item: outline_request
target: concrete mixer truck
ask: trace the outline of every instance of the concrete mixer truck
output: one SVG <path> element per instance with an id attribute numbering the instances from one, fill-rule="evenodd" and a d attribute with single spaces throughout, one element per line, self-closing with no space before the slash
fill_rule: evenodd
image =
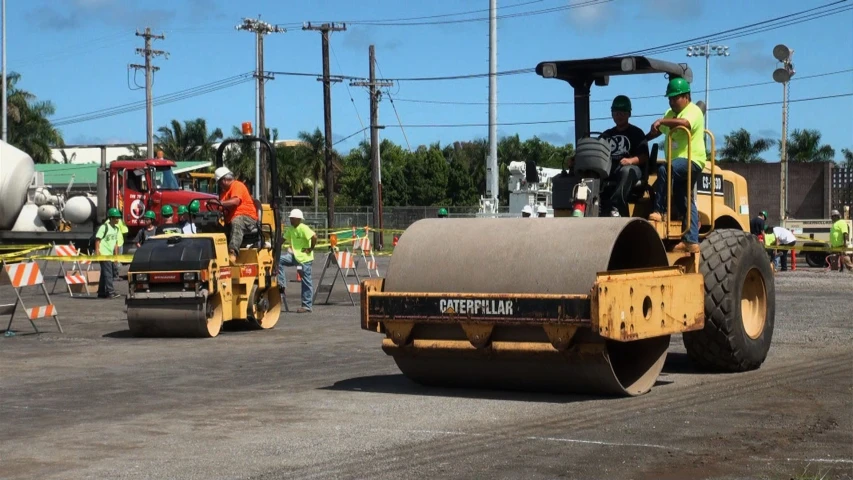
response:
<path id="1" fill-rule="evenodd" d="M 97 195 L 83 194 L 69 196 L 69 192 L 56 194 L 45 187 L 35 174 L 34 162 L 28 154 L 5 142 L 0 141 L 0 244 L 41 244 L 53 242 L 60 244 L 73 244 L 79 249 L 87 249 L 97 226 L 103 222 L 108 208 L 119 208 L 123 213 L 123 220 L 128 227 L 127 240 L 132 239 L 142 225 L 142 216 L 146 210 L 153 210 L 161 223 L 160 208 L 166 205 L 186 205 L 195 199 L 199 200 L 202 209 L 194 220 L 199 229 L 218 221 L 218 216 L 206 209 L 206 200 L 218 197 L 210 194 L 182 190 L 172 170 L 174 162 L 162 159 L 130 160 L 117 160 L 107 164 L 106 157 L 102 157 L 97 179 Z"/>

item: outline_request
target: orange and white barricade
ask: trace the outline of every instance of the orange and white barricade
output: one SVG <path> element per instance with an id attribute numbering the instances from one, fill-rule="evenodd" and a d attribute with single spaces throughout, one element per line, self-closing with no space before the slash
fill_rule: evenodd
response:
<path id="1" fill-rule="evenodd" d="M 11 332 L 11 327 L 18 305 L 22 308 L 36 333 L 40 333 L 34 321 L 41 318 L 53 317 L 60 333 L 64 333 L 58 317 L 58 311 L 52 303 L 44 283 L 44 279 L 38 264 L 34 262 L 29 262 L 9 264 L 2 260 L 2 266 L 6 277 L 15 291 L 17 300 L 14 304 L 0 305 L 0 315 L 11 315 L 5 332 Z M 28 308 L 21 297 L 21 290 L 27 287 L 34 287 L 40 285 L 47 304 Z"/>
<path id="2" fill-rule="evenodd" d="M 372 251 L 372 245 L 367 233 L 364 237 L 356 238 L 353 245 L 353 254 L 358 250 L 360 258 L 356 257 L 355 266 L 356 271 L 361 264 L 366 266 L 368 277 L 373 277 L 374 272 L 376 277 L 380 276 L 377 265 L 377 263 Z"/>
<path id="3" fill-rule="evenodd" d="M 327 297 L 324 303 L 328 304 L 333 289 L 339 277 L 345 286 L 352 305 L 356 305 L 355 304 L 352 294 L 360 292 L 360 281 L 358 273 L 355 269 L 355 262 L 354 255 L 350 252 L 346 250 L 338 250 L 332 247 L 326 258 L 321 275 L 314 292 L 314 299 L 316 300 L 317 294 L 323 292 L 328 292 Z M 356 284 L 348 284 L 344 271 L 350 269 L 354 269 L 356 280 Z M 331 284 L 322 284 L 327 271 L 331 267 L 334 271 Z"/>
<path id="4" fill-rule="evenodd" d="M 60 270 L 54 281 L 51 291 L 51 293 L 55 293 L 55 288 L 59 279 L 62 278 L 66 284 L 69 295 L 73 297 L 73 293 L 71 285 L 82 285 L 87 297 L 90 296 L 89 280 L 87 273 L 91 267 L 91 261 L 78 260 L 79 252 L 73 244 L 65 245 L 56 245 L 55 242 L 50 252 L 50 256 L 69 257 L 68 262 L 72 264 L 71 269 L 67 271 L 64 265 L 65 261 L 59 261 L 59 268 Z M 82 265 L 86 265 L 86 270 L 84 271 Z"/>

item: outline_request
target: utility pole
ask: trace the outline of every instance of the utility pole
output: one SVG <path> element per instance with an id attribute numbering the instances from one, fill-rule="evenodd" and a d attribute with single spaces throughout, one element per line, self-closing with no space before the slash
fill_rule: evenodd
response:
<path id="1" fill-rule="evenodd" d="M 489 35 L 489 133 L 489 152 L 487 166 L 486 196 L 490 204 L 489 213 L 498 213 L 499 175 L 497 152 L 497 35 L 497 0 L 490 0 Z"/>
<path id="2" fill-rule="evenodd" d="M 788 88 L 788 84 L 791 78 L 795 73 L 792 61 L 794 51 L 790 49 L 784 44 L 779 44 L 774 47 L 773 52 L 774 57 L 783 64 L 781 68 L 777 68 L 772 75 L 773 79 L 778 83 L 782 83 L 783 87 L 782 126 L 781 148 L 780 171 L 780 220 L 787 219 L 788 203 L 788 178 L 787 137 L 788 97 L 789 92 Z"/>
<path id="3" fill-rule="evenodd" d="M 265 115 L 265 80 L 270 80 L 274 77 L 264 74 L 264 35 L 272 33 L 285 33 L 286 29 L 261 21 L 259 15 L 258 19 L 243 18 L 242 23 L 235 26 L 235 29 L 252 32 L 256 34 L 256 72 L 254 76 L 257 80 L 255 102 L 255 124 L 258 131 L 257 135 L 261 138 L 266 138 Z M 256 141 L 255 160 L 255 181 L 254 196 L 264 202 L 268 202 L 271 184 L 268 176 L 262 174 L 269 171 L 267 153 L 261 149 L 260 143 Z"/>
<path id="4" fill-rule="evenodd" d="M 371 163 L 373 195 L 373 206 L 374 244 L 378 250 L 382 250 L 383 246 L 382 228 L 383 230 L 381 171 L 379 129 L 384 128 L 378 125 L 378 109 L 381 98 L 380 87 L 393 87 L 393 81 L 377 81 L 375 74 L 375 45 L 369 45 L 369 82 L 357 81 L 351 82 L 350 86 L 364 86 L 369 87 L 370 97 L 370 127 Z"/>
<path id="5" fill-rule="evenodd" d="M 334 174 L 332 150 L 331 92 L 330 87 L 332 81 L 338 82 L 342 79 L 332 79 L 330 75 L 329 58 L 329 32 L 346 31 L 346 24 L 325 23 L 315 27 L 310 22 L 303 25 L 302 30 L 315 31 L 320 31 L 322 39 L 323 78 L 318 80 L 323 82 L 324 101 L 325 151 L 326 177 L 325 187 L 327 200 L 327 228 L 334 228 Z"/>
<path id="6" fill-rule="evenodd" d="M 166 35 L 158 35 L 152 34 L 150 28 L 146 28 L 145 33 L 136 32 L 136 36 L 144 37 L 145 41 L 145 47 L 141 49 L 137 47 L 136 52 L 145 57 L 145 65 L 131 64 L 132 68 L 145 70 L 146 80 L 146 104 L 147 148 L 146 154 L 148 158 L 153 158 L 154 153 L 153 138 L 153 97 L 152 93 L 153 73 L 159 70 L 159 67 L 153 66 L 151 62 L 152 57 L 163 55 L 168 59 L 168 52 L 160 50 L 152 50 L 151 45 L 152 39 L 157 39 L 164 40 Z"/>
<path id="7" fill-rule="evenodd" d="M 6 0 L 0 0 L 2 7 L 0 7 L 0 29 L 2 29 L 2 37 L 0 40 L 2 47 L 0 53 L 2 57 L 2 66 L 0 66 L 0 89 L 2 89 L 2 100 L 0 103 L 0 115 L 2 115 L 2 137 L 2 141 L 6 142 L 8 138 L 7 111 L 7 93 L 6 48 Z"/>
<path id="8" fill-rule="evenodd" d="M 709 40 L 705 45 L 700 45 L 687 47 L 687 57 L 695 57 L 704 56 L 706 60 L 705 79 L 705 96 L 704 100 L 705 106 L 705 129 L 709 129 L 708 115 L 709 109 L 710 71 L 710 59 L 712 55 L 721 56 L 729 56 L 729 47 L 722 45 L 711 45 Z"/>

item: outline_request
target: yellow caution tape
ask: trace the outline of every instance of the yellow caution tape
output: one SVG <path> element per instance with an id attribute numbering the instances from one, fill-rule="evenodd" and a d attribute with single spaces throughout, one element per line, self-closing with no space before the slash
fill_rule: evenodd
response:
<path id="1" fill-rule="evenodd" d="M 9 259 L 21 257 L 25 257 L 29 254 L 34 251 L 43 250 L 51 248 L 51 245 L 41 245 L 39 246 L 30 246 L 30 248 L 25 249 L 9 253 L 4 254 L 0 254 L 0 259 L 6 260 Z"/>
<path id="2" fill-rule="evenodd" d="M 14 250 L 18 251 L 22 250 L 26 250 L 30 251 L 45 248 L 49 248 L 53 246 L 49 244 L 40 245 L 32 244 L 28 245 L 0 245 L 0 250 Z"/>
<path id="3" fill-rule="evenodd" d="M 128 254 L 123 254 L 121 255 L 92 255 L 94 256 L 80 255 L 71 257 L 67 256 L 32 256 L 31 259 L 38 260 L 52 261 L 69 262 L 81 261 L 82 262 L 99 262 L 103 261 L 108 262 L 131 263 L 134 255 Z"/>

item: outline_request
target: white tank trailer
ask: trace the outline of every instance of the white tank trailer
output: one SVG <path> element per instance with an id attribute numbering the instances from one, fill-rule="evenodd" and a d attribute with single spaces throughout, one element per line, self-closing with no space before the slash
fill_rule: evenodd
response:
<path id="1" fill-rule="evenodd" d="M 0 232 L 26 233 L 57 232 L 63 224 L 83 225 L 92 221 L 95 217 L 97 202 L 97 196 L 85 195 L 76 196 L 68 199 L 62 194 L 55 194 L 45 187 L 36 173 L 34 161 L 27 153 L 5 142 L 0 140 Z"/>

